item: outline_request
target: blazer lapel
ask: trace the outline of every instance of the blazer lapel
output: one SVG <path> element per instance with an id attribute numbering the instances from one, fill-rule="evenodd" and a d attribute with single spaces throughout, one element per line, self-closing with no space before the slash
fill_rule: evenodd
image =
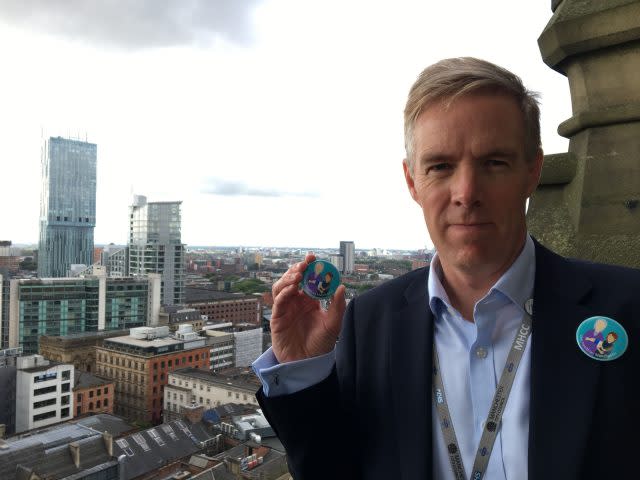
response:
<path id="1" fill-rule="evenodd" d="M 578 479 L 584 460 L 586 445 L 593 415 L 601 363 L 588 358 L 580 350 L 576 341 L 576 329 L 584 319 L 598 314 L 581 303 L 591 289 L 591 283 L 583 277 L 572 274 L 573 268 L 570 262 L 545 249 L 536 243 L 536 277 L 535 281 L 531 359 L 531 396 L 529 442 L 529 479 L 542 478 L 564 480 Z"/>
<path id="2" fill-rule="evenodd" d="M 389 349 L 390 381 L 398 444 L 400 478 L 408 480 L 419 478 L 430 478 L 432 473 L 432 459 L 431 414 L 433 319 L 428 304 L 427 285 L 426 276 L 412 283 L 405 293 L 406 303 L 393 314 Z"/>

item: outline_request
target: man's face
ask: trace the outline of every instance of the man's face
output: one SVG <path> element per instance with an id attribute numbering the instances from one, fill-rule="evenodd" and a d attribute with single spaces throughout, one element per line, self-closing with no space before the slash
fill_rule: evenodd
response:
<path id="1" fill-rule="evenodd" d="M 525 202 L 537 185 L 542 164 L 542 152 L 528 163 L 524 153 L 524 122 L 515 100 L 505 95 L 487 94 L 471 94 L 457 99 L 447 108 L 438 103 L 428 107 L 417 119 L 414 132 L 414 171 L 412 176 L 405 162 L 405 176 L 412 198 L 421 206 L 430 236 L 438 252 L 445 274 L 452 269 L 474 275 L 479 274 L 495 280 L 510 266 L 521 250 L 526 233 L 525 214 Z"/>

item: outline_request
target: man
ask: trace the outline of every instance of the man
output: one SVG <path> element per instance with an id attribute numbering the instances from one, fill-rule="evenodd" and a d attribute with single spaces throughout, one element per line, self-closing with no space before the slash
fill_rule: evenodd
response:
<path id="1" fill-rule="evenodd" d="M 437 252 L 430 269 L 419 269 L 356 297 L 345 311 L 344 287 L 338 289 L 327 311 L 299 291 L 298 284 L 313 255 L 293 267 L 273 286 L 274 304 L 271 326 L 273 347 L 253 364 L 264 385 L 257 398 L 288 452 L 295 479 L 571 479 L 638 478 L 634 460 L 640 428 L 638 373 L 640 358 L 633 341 L 640 336 L 639 271 L 563 259 L 538 244 L 526 233 L 525 202 L 537 186 L 542 166 L 538 106 L 534 95 L 526 90 L 517 76 L 491 63 L 471 58 L 446 59 L 424 70 L 411 89 L 405 110 L 405 142 L 407 154 L 403 167 L 408 190 L 423 211 L 426 225 Z M 600 361 L 579 348 L 577 329 L 600 314 L 628 334 L 629 348 L 613 361 Z"/>

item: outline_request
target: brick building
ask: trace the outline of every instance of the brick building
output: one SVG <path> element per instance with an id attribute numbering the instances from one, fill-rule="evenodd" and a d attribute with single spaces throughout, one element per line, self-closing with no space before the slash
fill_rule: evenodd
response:
<path id="1" fill-rule="evenodd" d="M 112 338 L 104 341 L 103 345 L 97 348 L 97 371 L 99 375 L 113 380 L 115 384 L 115 414 L 135 420 L 157 423 L 162 422 L 162 411 L 164 388 L 167 384 L 169 373 L 178 368 L 192 367 L 209 370 L 209 347 L 206 339 L 197 335 L 189 325 L 181 327 L 172 337 L 167 326 L 154 328 L 142 327 L 132 329 L 129 336 Z"/>
<path id="2" fill-rule="evenodd" d="M 102 378 L 76 369 L 74 378 L 73 397 L 73 407 L 74 417 L 92 413 L 106 413 L 113 414 L 114 404 L 114 391 L 115 385 L 112 380 Z"/>
<path id="3" fill-rule="evenodd" d="M 186 303 L 188 307 L 197 309 L 203 315 L 207 316 L 208 320 L 233 322 L 233 324 L 242 323 L 250 323 L 256 325 L 260 325 L 261 313 L 261 296 L 238 294 L 222 292 L 206 288 L 186 287 Z"/>

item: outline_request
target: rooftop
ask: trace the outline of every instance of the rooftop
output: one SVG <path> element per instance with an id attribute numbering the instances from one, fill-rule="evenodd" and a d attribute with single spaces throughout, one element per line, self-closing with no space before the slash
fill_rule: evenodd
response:
<path id="1" fill-rule="evenodd" d="M 159 347 L 184 343 L 184 341 L 175 339 L 171 337 L 155 338 L 150 340 L 144 339 L 139 339 L 132 337 L 130 335 L 126 336 L 113 338 L 108 339 L 108 343 L 117 343 L 125 345 L 131 345 L 141 347 Z M 105 346 L 107 345 L 105 342 Z"/>
<path id="2" fill-rule="evenodd" d="M 177 420 L 127 436 L 114 441 L 113 450 L 115 458 L 125 454 L 124 463 L 125 479 L 130 479 L 138 477 L 156 469 L 161 465 L 165 465 L 185 457 L 189 457 L 203 448 L 203 443 L 215 437 L 217 433 L 209 432 L 202 423 L 190 424 L 181 420 Z"/>
<path id="3" fill-rule="evenodd" d="M 76 368 L 74 376 L 74 390 L 100 386 L 109 384 L 114 383 L 114 381 L 96 376 L 89 373 L 80 371 Z"/>
<path id="4" fill-rule="evenodd" d="M 187 286 L 185 289 L 185 304 L 207 301 L 243 300 L 255 300 L 256 297 L 239 293 L 232 293 L 215 290 L 210 288 Z"/>
<path id="5" fill-rule="evenodd" d="M 170 373 L 169 376 L 179 376 L 183 378 L 195 379 L 219 386 L 231 386 L 248 390 L 255 393 L 260 385 L 259 381 L 251 369 L 241 368 L 231 368 L 222 370 L 215 372 L 189 367 L 188 368 L 178 369 Z"/>

